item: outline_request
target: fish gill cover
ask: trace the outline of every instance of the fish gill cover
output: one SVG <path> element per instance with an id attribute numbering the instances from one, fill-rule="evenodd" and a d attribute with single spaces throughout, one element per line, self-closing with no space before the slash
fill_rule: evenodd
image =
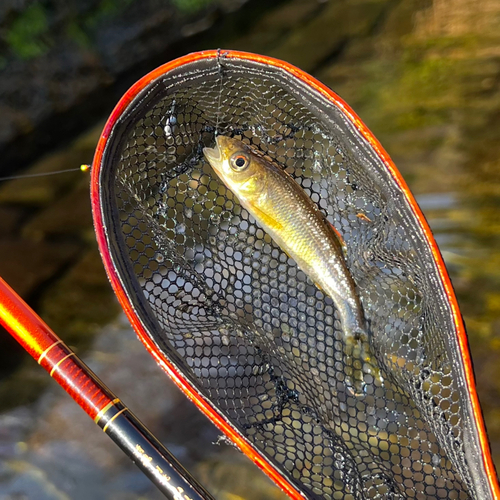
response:
<path id="1" fill-rule="evenodd" d="M 163 365 L 167 364 L 189 384 L 183 389 L 199 404 L 213 406 L 215 422 L 225 423 L 254 448 L 269 471 L 278 471 L 300 496 L 321 499 L 489 499 L 492 480 L 483 461 L 482 423 L 466 372 L 470 366 L 459 343 L 461 322 L 444 281 L 439 257 L 407 192 L 342 102 L 319 91 L 314 81 L 294 68 L 256 56 L 212 51 L 182 60 L 155 72 L 132 88 L 109 120 L 95 163 L 93 194 L 97 230 L 102 225 L 100 244 L 112 281 L 143 341 Z M 216 133 L 238 138 L 285 169 L 305 191 L 346 242 L 345 262 L 354 280 L 369 328 L 371 349 L 382 376 L 370 376 L 345 340 L 336 304 L 313 283 L 251 217 L 203 158 L 203 147 L 214 147 Z M 362 373 L 361 391 L 353 391 L 350 382 Z"/>

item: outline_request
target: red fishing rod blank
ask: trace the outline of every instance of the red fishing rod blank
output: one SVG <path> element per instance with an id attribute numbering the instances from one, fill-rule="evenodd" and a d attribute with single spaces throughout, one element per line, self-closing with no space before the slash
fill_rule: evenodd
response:
<path id="1" fill-rule="evenodd" d="M 167 498 L 174 500 L 184 499 L 201 500 L 211 500 L 211 496 L 183 467 L 175 458 L 145 427 L 75 354 L 8 285 L 4 280 L 0 278 L 0 322 L 22 346 L 125 453 Z"/>

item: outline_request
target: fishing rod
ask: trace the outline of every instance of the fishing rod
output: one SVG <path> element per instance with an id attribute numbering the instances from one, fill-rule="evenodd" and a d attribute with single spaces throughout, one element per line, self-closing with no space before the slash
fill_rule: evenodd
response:
<path id="1" fill-rule="evenodd" d="M 139 468 L 164 495 L 169 500 L 213 500 L 213 498 L 203 487 L 151 433 L 116 396 L 99 379 L 23 300 L 0 276 L 0 322 L 21 345 L 50 375 Z"/>

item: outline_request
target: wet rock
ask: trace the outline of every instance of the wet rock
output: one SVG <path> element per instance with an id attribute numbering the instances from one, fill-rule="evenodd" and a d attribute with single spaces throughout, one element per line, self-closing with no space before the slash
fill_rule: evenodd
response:
<path id="1" fill-rule="evenodd" d="M 30 356 L 26 354 L 21 358 L 21 367 L 18 366 L 15 376 L 0 379 L 0 410 L 4 411 L 10 408 L 18 407 L 32 402 L 38 398 L 46 387 L 50 382 L 50 378 L 44 370 L 40 368 Z"/>
<path id="2" fill-rule="evenodd" d="M 57 489 L 40 469 L 22 461 L 9 460 L 0 466 L 0 497 L 8 499 L 21 498 L 36 498 L 39 500 L 69 500 L 68 496 Z"/>
<path id="3" fill-rule="evenodd" d="M 248 34 L 235 40 L 232 44 L 232 48 L 259 53 L 267 53 L 275 47 L 282 39 L 290 34 L 299 25 L 303 24 L 318 12 L 323 7 L 319 2 L 307 0 L 294 0 L 278 6 L 268 13 L 264 15 L 252 28 Z"/>
<path id="4" fill-rule="evenodd" d="M 20 225 L 22 219 L 25 215 L 25 212 L 21 209 L 12 207 L 8 207 L 0 206 L 0 237 L 5 239 L 6 235 L 11 235 L 17 231 Z"/>
<path id="5" fill-rule="evenodd" d="M 0 59 L 0 108 L 4 123 L 0 131 L 0 148 L 18 136 L 28 133 L 55 114 L 61 113 L 80 103 L 98 89 L 109 86 L 122 74 L 131 68 L 158 54 L 197 31 L 206 29 L 213 23 L 205 21 L 215 13 L 222 13 L 241 6 L 243 2 L 228 2 L 217 0 L 198 2 L 175 1 L 162 3 L 155 0 L 134 0 L 126 2 L 98 2 L 87 0 L 82 2 L 72 1 L 52 4 L 48 2 L 8 2 L 8 6 L 0 10 L 0 28 L 4 36 Z M 197 30 L 184 28 L 197 24 Z"/>
<path id="6" fill-rule="evenodd" d="M 33 293 L 41 284 L 50 279 L 67 266 L 78 253 L 80 247 L 76 244 L 68 242 L 54 243 L 43 241 L 35 241 L 27 239 L 2 239 L 0 243 L 0 254 L 2 258 L 0 262 L 0 274 L 21 296 L 26 297 Z"/>
<path id="7" fill-rule="evenodd" d="M 100 122 L 76 140 L 68 144 L 66 148 L 47 155 L 26 170 L 20 173 L 21 175 L 46 174 L 63 170 L 76 169 L 76 171 L 59 174 L 29 178 L 21 178 L 3 182 L 0 186 L 0 205 L 9 205 L 33 207 L 39 207 L 46 206 L 65 194 L 84 177 L 88 178 L 88 174 L 83 174 L 79 169 L 80 165 L 91 163 L 97 142 L 104 124 Z"/>
<path id="8" fill-rule="evenodd" d="M 262 499 L 277 500 L 285 500 L 289 497 L 281 491 L 255 466 L 249 466 L 247 459 L 242 455 L 236 455 L 228 450 L 224 453 L 220 453 L 216 459 L 210 460 L 200 464 L 197 468 L 196 473 L 198 478 L 215 497 L 221 500 L 258 500 Z M 247 485 L 252 485 L 251 490 Z"/>
<path id="9" fill-rule="evenodd" d="M 38 309 L 43 319 L 70 344 L 76 347 L 81 351 L 88 347 L 97 329 L 115 318 L 120 309 L 107 278 L 99 253 L 95 247 L 88 250 L 78 262 L 62 277 L 44 290 L 38 302 Z"/>
<path id="10" fill-rule="evenodd" d="M 89 178 L 82 178 L 75 188 L 64 193 L 50 205 L 39 213 L 24 226 L 22 231 L 25 236 L 40 239 L 56 235 L 73 236 L 81 235 L 83 240 L 94 240 L 94 235 L 92 222 L 89 183 Z"/>
<path id="11" fill-rule="evenodd" d="M 311 21 L 304 26 L 297 27 L 289 37 L 271 51 L 270 55 L 283 59 L 294 64 L 307 71 L 312 71 L 324 62 L 335 56 L 347 39 L 366 35 L 375 25 L 384 8 L 390 2 L 387 0 L 366 0 L 354 2 L 330 2 L 319 15 L 315 16 Z"/>

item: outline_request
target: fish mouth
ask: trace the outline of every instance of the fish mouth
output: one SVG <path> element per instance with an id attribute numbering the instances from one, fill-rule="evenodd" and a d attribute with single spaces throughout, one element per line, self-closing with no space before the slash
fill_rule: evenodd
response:
<path id="1" fill-rule="evenodd" d="M 212 167 L 217 170 L 222 161 L 222 157 L 221 150 L 219 147 L 219 137 L 216 138 L 216 145 L 214 148 L 210 148 L 206 147 L 202 149 L 205 157 L 209 162 Z"/>

